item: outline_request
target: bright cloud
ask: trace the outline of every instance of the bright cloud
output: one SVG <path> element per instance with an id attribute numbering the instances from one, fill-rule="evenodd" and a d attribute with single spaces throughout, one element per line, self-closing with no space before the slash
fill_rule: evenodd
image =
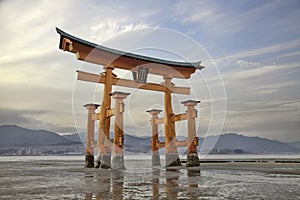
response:
<path id="1" fill-rule="evenodd" d="M 119 34 L 125 33 L 126 32 L 133 31 L 145 28 L 147 27 L 147 25 L 142 23 L 136 24 L 128 24 L 122 25 L 116 22 L 110 21 L 104 23 L 100 23 L 96 25 L 94 25 L 90 28 L 91 30 L 92 39 L 99 43 L 101 43 L 104 41 L 114 37 Z"/>

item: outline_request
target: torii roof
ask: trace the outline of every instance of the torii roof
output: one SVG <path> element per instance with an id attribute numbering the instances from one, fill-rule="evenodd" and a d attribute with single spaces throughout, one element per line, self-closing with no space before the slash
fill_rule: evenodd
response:
<path id="1" fill-rule="evenodd" d="M 150 69 L 148 73 L 152 74 L 164 76 L 170 76 L 176 78 L 183 78 L 187 79 L 198 69 L 200 70 L 205 67 L 200 65 L 202 61 L 198 62 L 181 62 L 165 60 L 146 56 L 131 53 L 105 47 L 76 37 L 69 34 L 65 32 L 60 29 L 56 28 L 57 33 L 60 34 L 60 41 L 59 48 L 63 50 L 68 52 L 75 53 L 78 59 L 84 61 L 102 65 L 105 66 L 113 65 L 116 68 L 135 71 L 138 66 L 146 67 Z"/>

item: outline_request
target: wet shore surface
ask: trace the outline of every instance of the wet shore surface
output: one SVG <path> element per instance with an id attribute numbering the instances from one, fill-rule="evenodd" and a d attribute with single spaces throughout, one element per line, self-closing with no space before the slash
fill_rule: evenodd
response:
<path id="1" fill-rule="evenodd" d="M 261 163 L 246 163 L 242 162 L 218 163 L 202 163 L 200 167 L 188 169 L 184 167 L 171 169 L 166 169 L 162 167 L 151 168 L 151 160 L 147 159 L 127 159 L 125 162 L 126 170 L 113 170 L 87 169 L 83 168 L 83 160 L 70 158 L 66 159 L 46 159 L 41 160 L 32 158 L 34 159 L 10 160 L 0 160 L 0 199 L 84 199 L 88 200 L 97 199 L 292 199 L 300 199 L 300 163 L 275 163 L 271 162 Z"/>

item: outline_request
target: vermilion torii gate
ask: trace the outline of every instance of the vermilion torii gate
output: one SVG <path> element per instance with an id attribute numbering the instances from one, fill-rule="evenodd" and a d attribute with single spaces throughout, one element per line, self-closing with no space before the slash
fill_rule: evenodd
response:
<path id="1" fill-rule="evenodd" d="M 124 147 L 123 120 L 124 105 L 123 100 L 130 94 L 121 92 L 112 92 L 112 85 L 162 92 L 164 93 L 164 117 L 159 119 L 158 115 L 162 110 L 148 110 L 147 112 L 151 115 L 152 135 L 152 165 L 160 165 L 158 149 L 166 147 L 166 166 L 180 166 L 181 164 L 178 154 L 177 147 L 182 146 L 188 146 L 187 166 L 199 166 L 199 159 L 197 153 L 197 143 L 195 119 L 197 116 L 197 112 L 194 108 L 200 101 L 189 100 L 182 103 L 187 107 L 186 113 L 174 115 L 172 105 L 172 93 L 190 95 L 190 88 L 176 86 L 171 82 L 172 78 L 189 79 L 192 74 L 197 70 L 204 68 L 199 62 L 191 63 L 170 61 L 139 55 L 112 49 L 89 42 L 73 36 L 57 28 L 57 31 L 60 36 L 59 49 L 76 54 L 76 59 L 96 64 L 102 65 L 105 71 L 99 75 L 81 71 L 77 71 L 77 79 L 79 80 L 104 84 L 103 96 L 100 113 L 95 113 L 95 110 L 101 105 L 93 104 L 85 104 L 88 111 L 88 118 L 86 148 L 86 167 L 94 167 L 94 155 L 93 155 L 95 144 L 97 144 L 97 150 L 99 158 L 98 163 L 96 167 L 105 168 L 124 168 L 123 145 Z M 187 120 L 187 141 L 176 141 L 175 121 Z M 133 71 L 134 80 L 118 78 L 112 71 L 116 68 Z M 146 83 L 147 73 L 162 76 L 163 80 L 163 84 L 155 83 Z M 158 142 L 158 124 L 164 124 L 164 132 L 165 142 Z M 114 133 L 114 139 L 110 140 L 110 117 L 115 116 Z M 97 143 L 94 140 L 94 120 L 99 120 L 98 138 Z M 111 140 L 114 148 L 112 165 L 111 162 Z M 111 109 L 111 98 L 115 99 L 115 107 Z"/>

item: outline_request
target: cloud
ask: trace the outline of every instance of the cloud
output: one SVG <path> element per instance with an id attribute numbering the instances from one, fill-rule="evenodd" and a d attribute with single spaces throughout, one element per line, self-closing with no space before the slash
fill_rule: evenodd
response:
<path id="1" fill-rule="evenodd" d="M 226 57 L 221 59 L 216 60 L 219 67 L 226 87 L 227 97 L 227 111 L 226 120 L 224 128 L 224 132 L 238 132 L 249 135 L 271 137 L 273 131 L 273 137 L 280 140 L 291 141 L 297 139 L 297 132 L 299 132 L 300 116 L 299 100 L 300 94 L 294 91 L 299 91 L 300 83 L 298 79 L 300 71 L 298 63 L 290 63 L 267 65 L 256 60 L 237 58 L 235 57 Z M 286 128 L 276 128 L 271 124 L 281 125 Z M 290 127 L 285 124 L 292 124 Z"/>
<path id="2" fill-rule="evenodd" d="M 54 127 L 74 127 L 72 112 L 72 92 L 68 90 L 52 88 L 43 87 L 34 85 L 14 84 L 8 85 L 0 85 L 1 96 L 0 101 L 1 109 L 6 111 L 2 113 L 1 123 L 10 123 L 8 124 L 17 123 L 23 124 L 27 127 L 34 127 L 34 124 L 41 128 L 41 125 L 44 123 L 46 127 L 51 127 L 49 128 L 57 130 L 59 129 Z M 81 110 L 84 112 L 84 109 Z M 8 111 L 12 110 L 12 112 Z M 5 116 L 9 116 L 6 118 Z"/>
<path id="3" fill-rule="evenodd" d="M 278 91 L 284 89 L 289 89 L 291 87 L 296 87 L 294 88 L 300 87 L 300 81 L 298 80 L 293 81 L 281 82 L 280 82 L 268 85 L 258 85 L 255 87 L 250 87 L 245 89 L 245 91 L 252 92 L 264 91 L 268 90 L 275 91 L 273 90 Z"/>
<path id="4" fill-rule="evenodd" d="M 196 31 L 205 30 L 212 34 L 217 35 L 221 35 L 232 34 L 237 32 L 244 26 L 240 26 L 241 21 L 241 17 L 237 18 L 232 13 L 228 12 L 221 7 L 224 7 L 220 4 L 212 2 L 205 2 L 190 0 L 192 1 L 185 1 L 177 2 L 173 7 L 173 11 L 176 18 L 184 24 L 196 24 L 201 26 L 202 28 L 195 26 Z"/>
<path id="5" fill-rule="evenodd" d="M 114 21 L 105 21 L 107 22 L 102 22 L 96 25 L 93 25 L 91 28 L 92 40 L 97 41 L 100 43 L 111 38 L 112 38 L 117 35 L 120 34 L 131 31 L 142 29 L 147 27 L 147 25 L 142 23 L 135 24 L 129 23 L 131 24 L 120 24 Z"/>
<path id="6" fill-rule="evenodd" d="M 297 65 L 289 65 L 285 66 L 279 65 L 281 66 L 275 65 L 271 66 L 262 66 L 257 68 L 244 70 L 239 71 L 230 75 L 232 77 L 230 78 L 239 79 L 243 79 L 252 78 L 260 76 L 264 76 L 267 74 L 278 71 L 283 70 L 291 69 L 299 66 Z"/>
<path id="7" fill-rule="evenodd" d="M 257 49 L 240 52 L 239 53 L 228 56 L 225 57 L 229 58 L 231 57 L 238 58 L 244 58 L 256 56 L 265 54 L 272 53 L 284 50 L 289 49 L 296 47 L 300 47 L 300 39 L 296 39 L 296 40 L 289 41 L 278 44 L 273 45 Z"/>
<path id="8" fill-rule="evenodd" d="M 291 57 L 295 56 L 300 57 L 300 51 L 294 51 L 292 52 L 291 52 L 280 55 L 281 58 L 287 57 Z"/>
<path id="9" fill-rule="evenodd" d="M 36 122 L 36 127 L 41 127 L 43 123 L 45 128 L 50 128 L 57 131 L 69 131 L 64 127 L 74 127 L 72 112 L 72 91 L 75 78 L 76 70 L 81 63 L 77 61 L 74 55 L 64 53 L 58 49 L 59 37 L 55 30 L 56 26 L 66 28 L 66 31 L 75 32 L 87 39 L 92 39 L 92 41 L 98 41 L 100 36 L 101 42 L 120 33 L 145 27 L 145 25 L 142 21 L 136 22 L 132 22 L 133 16 L 125 14 L 130 7 L 128 5 L 126 10 L 119 8 L 118 16 L 110 14 L 114 8 L 110 5 L 95 5 L 88 2 L 79 2 L 65 1 L 58 4 L 55 2 L 41 2 L 35 1 L 26 3 L 19 1 L 3 1 L 0 5 L 0 23 L 6 25 L 2 27 L 0 35 L 2 48 L 0 50 L 0 84 L 1 97 L 0 104 L 3 109 L 9 109 L 14 110 L 14 115 L 2 120 L 6 123 L 13 123 L 15 117 L 18 123 L 33 127 Z M 81 103 L 78 107 L 75 114 L 81 116 L 81 119 L 85 121 L 85 111 L 81 105 L 92 100 L 90 90 L 96 88 L 92 86 L 88 89 L 79 87 L 80 95 L 76 96 L 77 102 Z M 37 109 L 42 109 L 48 112 L 39 114 L 29 115 L 28 111 Z M 150 12 L 138 12 L 144 16 L 156 12 L 153 10 Z M 99 72 L 100 66 L 93 65 L 93 70 Z M 21 114 L 26 107 L 26 114 Z M 74 13 L 80 13 L 80 15 L 74 15 Z M 20 110 L 19 116 L 16 112 Z M 102 8 L 104 12 L 99 12 Z M 83 6 L 88 9 L 82 9 Z"/>
<path id="10" fill-rule="evenodd" d="M 258 33 L 267 33 L 270 31 L 274 31 L 270 34 L 284 33 L 294 31 L 300 32 L 294 24 L 299 18 L 299 15 L 297 2 L 291 2 L 288 4 L 281 1 L 263 2 L 257 2 L 249 1 L 241 3 L 225 2 L 204 2 L 193 0 L 188 1 L 181 1 L 174 4 L 172 8 L 174 20 L 179 21 L 184 24 L 198 25 L 192 27 L 197 33 L 206 32 L 215 36 L 221 37 L 235 35 L 243 32 L 247 34 L 255 32 Z M 265 23 L 268 21 L 271 21 L 275 23 Z M 248 3 L 248 7 L 244 5 Z M 289 30 L 286 30 L 288 26 Z"/>
<path id="11" fill-rule="evenodd" d="M 299 141 L 300 138 L 299 135 L 300 124 L 299 121 L 279 121 L 275 123 L 271 121 L 266 121 L 262 120 L 261 122 L 256 122 L 254 127 L 246 122 L 244 124 L 241 120 L 241 125 L 230 125 L 226 124 L 225 127 L 224 131 L 229 132 L 235 132 L 240 133 L 244 135 L 253 136 L 263 137 L 265 138 L 274 139 L 285 142 L 292 142 Z"/>
<path id="12" fill-rule="evenodd" d="M 285 126 L 287 138 L 294 138 L 300 127 L 295 125 L 299 117 L 299 93 L 299 69 L 298 58 L 300 42 L 298 20 L 300 16 L 299 5 L 295 0 L 288 3 L 280 1 L 264 2 L 253 1 L 239 2 L 225 2 L 179 1 L 175 2 L 165 1 L 153 3 L 149 1 L 138 4 L 134 2 L 119 2 L 65 1 L 59 3 L 50 1 L 1 1 L 0 6 L 1 39 L 0 60 L 0 106 L 1 123 L 16 123 L 20 125 L 66 132 L 72 131 L 74 126 L 73 113 L 81 130 L 85 129 L 86 111 L 81 105 L 91 102 L 101 102 L 102 86 L 76 81 L 76 69 L 82 68 L 95 73 L 101 73 L 102 67 L 77 61 L 73 54 L 63 52 L 58 49 L 59 37 L 55 30 L 57 26 L 70 33 L 95 43 L 106 44 L 110 47 L 123 49 L 135 50 L 135 53 L 144 53 L 170 59 L 202 60 L 206 68 L 200 72 L 201 76 L 193 76 L 189 83 L 196 85 L 199 90 L 189 97 L 174 98 L 174 109 L 177 113 L 184 112 L 184 108 L 176 102 L 184 98 L 197 98 L 202 101 L 199 107 L 200 113 L 200 133 L 205 133 L 211 118 L 211 103 L 227 101 L 228 105 L 225 131 L 237 130 L 243 133 L 257 135 L 272 135 L 273 124 Z M 145 110 L 154 105 L 160 107 L 162 95 L 136 94 L 126 104 L 126 129 L 139 135 L 150 133 L 149 124 L 149 117 Z M 177 37 L 170 37 L 169 33 L 155 37 L 147 43 L 143 38 L 158 30 L 137 31 L 149 26 L 170 28 L 182 32 L 193 32 L 193 38 L 206 44 L 212 55 L 220 54 L 219 59 L 215 59 L 220 71 L 226 87 L 227 97 L 220 97 L 223 84 L 218 76 L 218 72 L 212 69 L 214 65 L 208 62 L 209 58 L 190 47 L 186 48 L 185 42 L 179 43 Z M 211 101 L 206 83 L 218 96 Z M 148 50 L 135 49 L 133 41 L 146 46 Z M 148 49 L 155 47 L 154 42 L 159 43 L 162 50 L 155 52 Z M 111 38 L 118 35 L 120 39 L 113 42 Z M 274 137 L 278 137 L 279 131 L 274 130 Z M 127 35 L 127 41 L 121 41 L 125 38 L 120 35 Z M 145 96 L 149 97 L 146 103 L 140 103 L 145 101 Z M 130 124 L 128 120 L 132 120 L 135 125 Z M 182 86 L 187 83 L 178 81 Z M 75 92 L 72 98 L 73 84 Z M 116 72 L 120 75 L 129 75 Z M 124 87 L 119 89 L 127 91 Z"/>
<path id="13" fill-rule="evenodd" d="M 46 42 L 50 40 L 51 43 L 53 37 L 49 37 L 53 31 L 53 29 L 57 23 L 60 23 L 64 20 L 61 16 L 63 10 L 70 6 L 71 1 L 65 1 L 58 4 L 54 2 L 49 2 L 45 3 L 38 1 L 27 2 L 19 1 L 12 2 L 10 1 L 2 1 L 0 8 L 0 24 L 3 24 L 1 33 L 2 43 L 5 48 L 1 48 L 1 50 L 9 54 L 17 54 L 32 55 L 31 49 L 31 47 L 35 47 L 38 42 L 42 41 Z M 34 52 L 33 56 L 34 55 L 40 55 L 37 53 L 43 53 L 49 50 L 48 48 L 44 48 L 43 51 L 38 52 Z M 26 48 L 26 51 L 20 51 L 24 48 Z M 19 51 L 15 51 L 17 48 Z"/>
<path id="14" fill-rule="evenodd" d="M 51 112 L 44 110 L 24 110 L 6 109 L 0 108 L 0 125 L 10 124 L 12 125 L 16 125 L 27 128 L 32 129 L 40 129 L 52 131 L 59 133 L 74 133 L 77 131 L 76 130 L 73 126 L 67 127 L 60 126 L 56 124 L 50 123 L 44 120 L 40 120 L 36 119 L 43 115 L 51 114 Z"/>

